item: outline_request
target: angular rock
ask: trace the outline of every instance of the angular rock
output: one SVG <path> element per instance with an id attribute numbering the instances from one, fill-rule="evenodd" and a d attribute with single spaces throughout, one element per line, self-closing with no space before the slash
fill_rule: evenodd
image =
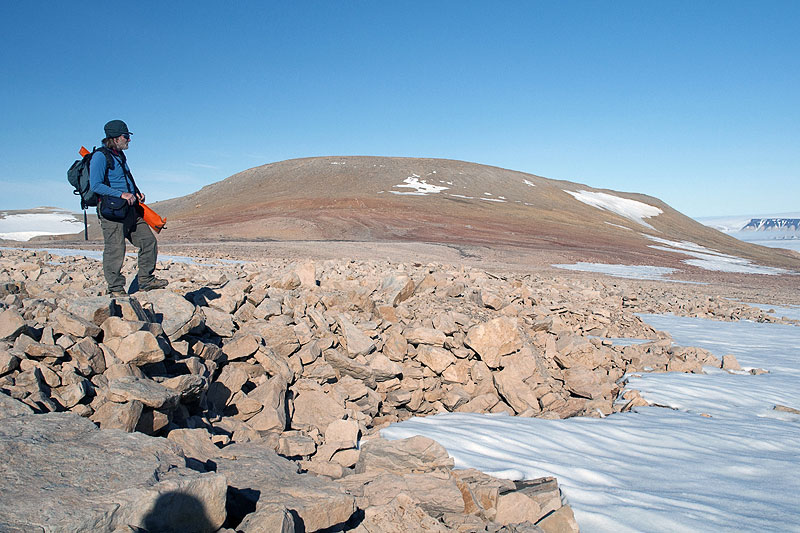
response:
<path id="1" fill-rule="evenodd" d="M 106 319 L 101 325 L 104 335 L 103 339 L 107 341 L 115 337 L 125 337 L 137 331 L 148 331 L 154 335 L 157 336 L 163 333 L 163 328 L 158 324 L 146 321 L 128 320 L 119 317 L 113 316 Z"/>
<path id="2" fill-rule="evenodd" d="M 562 373 L 564 380 L 564 387 L 574 395 L 590 399 L 601 398 L 604 392 L 601 390 L 600 383 L 594 372 L 586 367 L 580 366 L 565 369 Z"/>
<path id="3" fill-rule="evenodd" d="M 12 309 L 5 309 L 0 314 L 0 340 L 5 340 L 12 341 L 18 337 L 26 328 L 26 324 L 24 318 L 16 311 Z"/>
<path id="4" fill-rule="evenodd" d="M 514 410 L 516 414 L 520 414 L 531 409 L 535 412 L 539 412 L 541 408 L 535 391 L 532 387 L 522 380 L 521 376 L 513 370 L 512 366 L 494 374 L 494 382 L 498 391 L 503 398 Z"/>
<path id="5" fill-rule="evenodd" d="M 205 317 L 205 325 L 208 330 L 214 334 L 222 338 L 229 338 L 233 336 L 237 328 L 237 327 L 234 323 L 233 316 L 227 312 L 211 307 L 203 309 L 203 314 Z"/>
<path id="6" fill-rule="evenodd" d="M 175 340 L 190 332 L 200 329 L 204 323 L 204 317 L 201 311 L 196 312 L 195 306 L 184 298 L 166 289 L 159 289 L 145 292 L 136 296 L 141 300 L 152 305 L 156 321 L 161 324 L 164 332 L 170 340 Z"/>
<path id="7" fill-rule="evenodd" d="M 271 317 L 281 315 L 282 311 L 281 303 L 279 300 L 270 298 L 265 298 L 256 308 L 253 313 L 253 317 L 260 320 L 268 319 Z"/>
<path id="8" fill-rule="evenodd" d="M 208 383 L 205 377 L 195 374 L 186 374 L 167 379 L 161 382 L 163 386 L 176 392 L 180 396 L 180 400 L 190 402 L 198 399 L 202 393 L 208 388 Z"/>
<path id="9" fill-rule="evenodd" d="M 415 436 L 405 439 L 391 441 L 381 438 L 372 439 L 363 443 L 361 447 L 362 453 L 354 470 L 358 473 L 371 473 L 382 472 L 397 473 L 430 472 L 436 470 L 448 470 L 453 468 L 455 462 L 448 454 L 445 448 L 435 441 L 424 436 Z"/>
<path id="10" fill-rule="evenodd" d="M 317 287 L 317 272 L 315 264 L 310 261 L 300 264 L 295 265 L 294 270 L 300 280 L 301 286 L 307 288 Z"/>
<path id="11" fill-rule="evenodd" d="M 274 376 L 264 383 L 261 384 L 248 394 L 249 398 L 257 401 L 264 407 L 261 411 L 249 420 L 249 425 L 258 431 L 283 431 L 287 426 L 287 415 L 286 396 L 288 384 L 281 376 Z"/>
<path id="12" fill-rule="evenodd" d="M 19 367 L 19 358 L 15 356 L 4 350 L 0 350 L 0 376 L 4 375 L 15 370 Z"/>
<path id="13" fill-rule="evenodd" d="M 179 393 L 149 379 L 143 379 L 132 377 L 123 377 L 112 381 L 108 383 L 107 399 L 113 402 L 120 403 L 124 403 L 136 400 L 140 402 L 144 405 L 156 409 L 167 409 L 174 408 L 179 401 L 180 397 Z"/>
<path id="14" fill-rule="evenodd" d="M 20 401 L 15 399 L 8 395 L 0 392 L 0 419 L 2 419 L 30 414 L 33 414 L 33 409 L 31 407 Z"/>
<path id="15" fill-rule="evenodd" d="M 100 327 L 94 323 L 58 308 L 49 315 L 48 319 L 52 326 L 54 331 L 59 333 L 72 335 L 76 337 L 95 337 L 99 335 L 101 331 Z"/>
<path id="16" fill-rule="evenodd" d="M 324 360 L 329 364 L 341 375 L 349 376 L 355 379 L 363 381 L 368 387 L 373 388 L 376 386 L 375 373 L 370 367 L 356 359 L 351 359 L 335 349 L 328 349 L 323 352 Z"/>
<path id="17" fill-rule="evenodd" d="M 117 314 L 121 315 L 121 311 L 116 304 L 115 301 L 107 296 L 94 296 L 92 297 L 83 297 L 72 299 L 68 302 L 66 310 L 71 313 L 97 325 L 101 326 L 106 319 Z"/>
<path id="18" fill-rule="evenodd" d="M 251 334 L 243 334 L 233 338 L 224 344 L 222 349 L 229 361 L 248 358 L 254 354 L 262 344 L 261 340 L 258 336 Z"/>
<path id="19" fill-rule="evenodd" d="M 437 374 L 442 374 L 451 364 L 455 363 L 456 359 L 454 355 L 446 349 L 435 346 L 425 345 L 420 345 L 416 359 L 429 368 Z"/>
<path id="20" fill-rule="evenodd" d="M 326 443 L 335 443 L 339 445 L 340 449 L 351 448 L 356 448 L 360 432 L 358 423 L 353 420 L 335 420 L 329 424 L 325 430 L 324 438 Z"/>
<path id="21" fill-rule="evenodd" d="M 106 369 L 105 359 L 102 351 L 96 342 L 90 338 L 84 338 L 79 341 L 69 348 L 67 352 L 74 360 L 78 361 L 81 365 L 88 366 L 93 374 L 102 374 Z"/>
<path id="22" fill-rule="evenodd" d="M 726 354 L 728 355 L 723 355 L 722 360 L 722 368 L 725 370 L 729 370 L 739 371 L 743 370 L 735 356 L 731 354 Z"/>
<path id="23" fill-rule="evenodd" d="M 296 528 L 309 532 L 327 528 L 346 522 L 355 511 L 355 499 L 344 492 L 336 483 L 316 476 L 298 474 L 296 465 L 257 443 L 243 445 L 237 444 L 226 447 L 222 457 L 216 459 L 217 471 L 226 477 L 231 488 L 231 498 L 245 507 L 256 505 L 256 512 L 272 506 L 281 506 L 295 513 Z"/>
<path id="24" fill-rule="evenodd" d="M 562 506 L 561 493 L 555 478 L 551 477 L 545 477 L 532 480 L 515 481 L 516 492 L 523 494 L 537 502 L 541 509 L 542 517 L 558 509 Z"/>
<path id="25" fill-rule="evenodd" d="M 443 347 L 446 339 L 445 333 L 433 328 L 418 327 L 405 330 L 403 334 L 407 341 L 414 345 L 423 344 Z"/>
<path id="26" fill-rule="evenodd" d="M 356 533 L 386 533 L 408 531 L 421 531 L 437 533 L 443 533 L 453 531 L 435 519 L 423 510 L 412 497 L 404 493 L 400 493 L 386 504 L 367 507 L 364 512 L 364 518 L 357 528 L 352 531 Z"/>
<path id="27" fill-rule="evenodd" d="M 403 370 L 401 366 L 381 353 L 374 353 L 367 356 L 368 366 L 373 372 L 376 382 L 382 382 L 387 381 L 402 375 Z"/>
<path id="28" fill-rule="evenodd" d="M 464 512 L 465 507 L 462 495 L 456 484 L 455 479 L 449 472 L 439 471 L 433 471 L 422 474 L 413 473 L 399 474 L 379 474 L 365 485 L 363 489 L 364 496 L 371 506 L 384 505 L 388 503 L 401 493 L 407 494 L 416 501 L 419 506 L 432 516 L 437 517 L 447 512 L 460 513 Z"/>
<path id="29" fill-rule="evenodd" d="M 167 347 L 156 337 L 148 331 L 137 331 L 120 340 L 117 346 L 113 348 L 115 356 L 125 364 L 131 364 L 137 366 L 164 361 L 166 355 Z"/>
<path id="30" fill-rule="evenodd" d="M 195 429 L 173 429 L 167 434 L 167 439 L 177 444 L 187 458 L 192 458 L 202 463 L 206 462 L 213 459 L 219 455 L 220 449 L 215 446 L 212 441 L 211 436 L 207 430 L 200 428 Z"/>
<path id="31" fill-rule="evenodd" d="M 27 525 L 28 530 L 39 528 L 48 531 L 109 531 L 128 526 L 154 531 L 214 532 L 224 523 L 227 484 L 224 476 L 216 473 L 199 473 L 186 468 L 178 449 L 164 439 L 154 439 L 145 435 L 99 430 L 89 421 L 71 413 L 53 413 L 6 418 L 0 429 L 0 451 L 4 458 L 4 499 L 15 502 L 12 506 L 0 506 L 0 523 Z M 41 498 L 42 494 L 58 494 L 55 498 Z"/>
<path id="32" fill-rule="evenodd" d="M 525 522 L 536 523 L 542 516 L 542 511 L 539 505 L 533 500 L 524 494 L 517 492 L 512 492 L 500 495 L 496 506 L 497 511 L 493 520 L 504 525 L 515 524 Z"/>
<path id="33" fill-rule="evenodd" d="M 276 450 L 280 455 L 287 457 L 294 457 L 309 456 L 314 454 L 316 450 L 316 443 L 312 438 L 300 432 L 294 431 L 282 433 L 279 439 L 278 446 Z"/>
<path id="34" fill-rule="evenodd" d="M 381 289 L 385 301 L 396 307 L 399 304 L 411 297 L 414 293 L 415 289 L 415 285 L 413 281 L 409 276 L 402 274 L 388 276 L 384 278 Z"/>
<path id="35" fill-rule="evenodd" d="M 365 355 L 371 352 L 375 349 L 375 345 L 374 341 L 342 315 L 338 315 L 337 320 L 341 333 L 344 338 L 344 344 L 348 355 L 351 359 L 361 355 Z"/>
<path id="36" fill-rule="evenodd" d="M 546 533 L 580 533 L 580 529 L 574 517 L 573 511 L 569 505 L 565 505 L 541 520 L 536 525 Z"/>
<path id="37" fill-rule="evenodd" d="M 346 413 L 340 401 L 336 400 L 333 396 L 320 391 L 308 390 L 302 390 L 294 400 L 294 412 L 291 419 L 291 427 L 295 429 L 300 429 L 314 427 L 323 432 L 333 421 L 343 419 Z"/>
<path id="38" fill-rule="evenodd" d="M 499 317 L 470 328 L 464 341 L 466 345 L 473 349 L 490 368 L 496 368 L 500 366 L 501 357 L 514 352 L 522 348 L 522 341 L 519 334 L 517 320 L 509 317 Z"/>
<path id="39" fill-rule="evenodd" d="M 297 530 L 292 513 L 285 506 L 276 504 L 268 504 L 260 507 L 257 511 L 247 515 L 244 519 L 237 527 L 237 531 L 243 533 L 293 533 Z"/>

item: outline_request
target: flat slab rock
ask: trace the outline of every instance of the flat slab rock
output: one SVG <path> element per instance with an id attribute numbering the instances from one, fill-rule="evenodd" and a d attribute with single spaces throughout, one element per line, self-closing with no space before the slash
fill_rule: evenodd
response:
<path id="1" fill-rule="evenodd" d="M 265 509 L 285 509 L 293 513 L 295 525 L 308 532 L 324 529 L 346 522 L 356 510 L 354 497 L 349 495 L 334 481 L 309 474 L 297 474 L 297 465 L 279 456 L 271 449 L 259 443 L 244 443 L 226 447 L 216 459 L 217 471 L 225 475 L 231 487 L 235 499 L 245 499 L 256 505 L 255 512 Z"/>
<path id="2" fill-rule="evenodd" d="M 4 480 L 0 498 L 0 531 L 92 532 L 109 531 L 130 526 L 152 531 L 210 532 L 218 530 L 224 522 L 227 484 L 224 476 L 216 473 L 199 473 L 184 466 L 185 461 L 176 445 L 164 439 L 116 430 L 100 430 L 90 421 L 72 413 L 48 413 L 4 417 L 0 427 L 0 479 Z"/>

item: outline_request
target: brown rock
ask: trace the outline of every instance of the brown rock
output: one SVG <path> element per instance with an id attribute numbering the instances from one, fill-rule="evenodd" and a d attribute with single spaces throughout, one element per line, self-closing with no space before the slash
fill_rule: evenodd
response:
<path id="1" fill-rule="evenodd" d="M 364 486 L 364 495 L 370 506 L 383 505 L 388 503 L 401 493 L 407 494 L 416 501 L 419 506 L 431 515 L 437 517 L 446 512 L 464 513 L 464 501 L 453 476 L 449 472 L 439 471 L 432 471 L 424 474 L 409 473 L 403 474 L 379 474 Z"/>
<path id="2" fill-rule="evenodd" d="M 240 334 L 224 344 L 222 349 L 229 361 L 248 358 L 254 354 L 258 350 L 261 345 L 261 340 L 258 336 L 251 334 Z"/>
<path id="3" fill-rule="evenodd" d="M 101 405 L 89 418 L 98 425 L 102 429 L 120 429 L 129 433 L 134 431 L 142 414 L 143 406 L 141 402 L 135 400 L 131 402 L 122 404 L 109 401 Z"/>
<path id="4" fill-rule="evenodd" d="M 441 374 L 447 368 L 457 360 L 448 350 L 436 346 L 424 345 L 420 345 L 416 359 L 429 368 L 437 374 Z"/>
<path id="5" fill-rule="evenodd" d="M 497 511 L 493 520 L 504 525 L 515 524 L 525 522 L 536 523 L 542 516 L 542 512 L 540 507 L 535 501 L 523 494 L 518 492 L 512 492 L 500 495 L 497 504 Z"/>
<path id="6" fill-rule="evenodd" d="M 382 294 L 386 301 L 395 307 L 412 296 L 415 289 L 415 285 L 413 281 L 409 276 L 403 274 L 389 275 L 383 280 L 382 287 Z"/>
<path id="7" fill-rule="evenodd" d="M 591 399 L 601 398 L 603 395 L 599 380 L 593 371 L 586 367 L 580 366 L 565 369 L 562 373 L 564 380 L 564 387 L 574 395 Z"/>
<path id="8" fill-rule="evenodd" d="M 485 363 L 491 368 L 498 368 L 500 364 L 500 357 L 512 353 L 522 348 L 522 342 L 519 334 L 517 320 L 509 317 L 499 317 L 485 323 L 479 324 L 469 329 L 464 343 L 477 352 Z"/>
<path id="9" fill-rule="evenodd" d="M 72 335 L 76 337 L 95 337 L 99 335 L 101 331 L 100 327 L 93 323 L 60 309 L 57 309 L 49 315 L 48 319 L 52 326 L 54 331 L 59 333 Z"/>
<path id="10" fill-rule="evenodd" d="M 344 338 L 344 343 L 347 353 L 350 358 L 354 358 L 360 355 L 365 355 L 371 352 L 375 349 L 375 345 L 374 341 L 358 328 L 349 321 L 345 316 L 340 314 L 337 318 L 337 322 L 341 333 Z"/>
<path id="11" fill-rule="evenodd" d="M 381 438 L 372 439 L 363 443 L 361 448 L 362 452 L 355 469 L 357 473 L 369 473 L 386 472 L 395 473 L 428 472 L 435 470 L 448 470 L 453 468 L 455 462 L 449 456 L 445 448 L 435 441 L 424 436 L 416 436 L 410 438 L 392 441 Z"/>
<path id="12" fill-rule="evenodd" d="M 372 506 L 365 508 L 363 520 L 353 533 L 375 533 L 420 532 L 444 533 L 452 530 L 432 517 L 419 506 L 412 497 L 405 493 L 400 493 L 383 505 Z"/>
<path id="13" fill-rule="evenodd" d="M 565 505 L 539 521 L 536 525 L 542 529 L 546 533 L 579 533 L 580 529 L 575 519 L 570 505 Z"/>
<path id="14" fill-rule="evenodd" d="M 733 354 L 729 354 L 722 357 L 722 369 L 727 370 L 741 371 L 742 368 Z"/>
<path id="15" fill-rule="evenodd" d="M 166 356 L 166 348 L 153 334 L 148 331 L 136 331 L 121 340 L 114 350 L 114 353 L 119 360 L 126 364 L 130 364 L 138 366 L 163 361 Z"/>
<path id="16" fill-rule="evenodd" d="M 18 337 L 26 328 L 26 323 L 21 314 L 12 309 L 5 309 L 0 314 L 0 340 L 5 340 L 12 341 Z"/>
<path id="17" fill-rule="evenodd" d="M 125 403 L 137 400 L 146 406 L 156 409 L 169 409 L 176 406 L 180 397 L 177 392 L 149 379 L 143 379 L 132 377 L 123 377 L 109 382 L 106 396 L 108 400 L 118 403 Z"/>
<path id="18" fill-rule="evenodd" d="M 84 338 L 79 341 L 69 348 L 67 352 L 74 360 L 78 361 L 81 365 L 88 366 L 93 374 L 102 374 L 106 369 L 106 365 L 102 350 L 92 338 Z"/>
<path id="19" fill-rule="evenodd" d="M 407 329 L 403 333 L 407 341 L 415 345 L 423 344 L 443 347 L 446 339 L 445 333 L 433 328 L 418 327 Z"/>
<path id="20" fill-rule="evenodd" d="M 345 414 L 345 410 L 340 401 L 337 401 L 333 396 L 320 391 L 308 390 L 303 390 L 294 400 L 294 411 L 291 421 L 291 428 L 298 429 L 314 427 L 323 430 L 329 426 L 331 422 L 344 418 Z"/>

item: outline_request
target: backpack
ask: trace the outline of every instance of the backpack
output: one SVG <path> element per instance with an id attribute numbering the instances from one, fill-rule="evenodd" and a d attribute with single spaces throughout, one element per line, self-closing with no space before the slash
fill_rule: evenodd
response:
<path id="1" fill-rule="evenodd" d="M 68 181 L 74 188 L 73 194 L 80 196 L 81 200 L 81 208 L 84 214 L 84 234 L 85 240 L 88 240 L 88 234 L 87 207 L 94 207 L 98 205 L 98 196 L 90 189 L 90 163 L 93 156 L 96 151 L 100 151 L 105 155 L 106 161 L 104 176 L 104 183 L 108 184 L 108 170 L 114 166 L 113 157 L 110 151 L 104 146 L 99 148 L 95 148 L 90 152 L 82 146 L 80 152 L 82 158 L 74 162 L 67 172 L 67 177 Z M 133 177 L 125 167 L 125 158 L 124 154 L 120 154 L 121 157 L 120 162 L 127 175 L 133 183 L 134 188 L 138 193 Z"/>
<path id="2" fill-rule="evenodd" d="M 67 177 L 68 181 L 74 188 L 73 194 L 80 196 L 81 202 L 81 209 L 85 211 L 89 207 L 93 207 L 98 205 L 98 200 L 97 195 L 90 189 L 90 163 L 93 156 L 97 149 L 96 147 L 90 152 L 81 146 L 81 152 L 82 158 L 74 162 L 67 172 Z M 106 167 L 103 181 L 108 182 L 108 171 L 113 165 L 112 157 L 108 150 L 101 147 L 100 150 L 106 157 Z"/>

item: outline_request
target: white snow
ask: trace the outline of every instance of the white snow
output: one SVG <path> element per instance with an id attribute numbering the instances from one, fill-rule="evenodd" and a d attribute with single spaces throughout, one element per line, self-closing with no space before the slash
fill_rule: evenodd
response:
<path id="1" fill-rule="evenodd" d="M 699 267 L 705 270 L 738 273 L 753 274 L 774 275 L 790 273 L 787 269 L 757 265 L 746 259 L 718 252 L 689 241 L 673 241 L 649 235 L 644 235 L 648 238 L 666 246 L 649 246 L 652 248 L 670 252 L 679 253 L 695 258 L 682 260 L 683 263 Z"/>
<path id="2" fill-rule="evenodd" d="M 653 228 L 642 219 L 653 217 L 662 213 L 662 210 L 654 206 L 634 200 L 620 197 L 606 193 L 581 190 L 577 192 L 573 191 L 563 190 L 567 193 L 582 202 L 600 209 L 608 210 L 621 216 L 650 228 Z"/>
<path id="3" fill-rule="evenodd" d="M 603 273 L 615 277 L 635 279 L 667 281 L 676 281 L 664 277 L 677 271 L 673 268 L 641 265 L 607 264 L 583 262 L 579 262 L 574 264 L 552 264 L 553 267 L 569 270 L 578 271 Z"/>
<path id="4" fill-rule="evenodd" d="M 0 219 L 0 239 L 19 241 L 27 241 L 34 237 L 48 235 L 74 234 L 83 230 L 83 222 L 77 219 L 75 215 L 67 212 L 57 212 L 53 213 L 10 214 Z"/>
<path id="5" fill-rule="evenodd" d="M 526 179 L 523 179 L 523 183 L 529 186 L 534 187 L 535 187 L 535 184 Z"/>
<path id="6" fill-rule="evenodd" d="M 502 203 L 506 203 L 506 200 L 499 198 L 480 198 L 480 200 L 485 201 L 495 202 Z"/>
<path id="7" fill-rule="evenodd" d="M 610 221 L 605 221 L 605 224 L 609 225 L 622 229 L 630 231 L 634 231 L 632 229 L 625 226 L 609 222 Z"/>
<path id="8" fill-rule="evenodd" d="M 627 388 L 638 389 L 650 403 L 669 406 L 636 408 L 635 412 L 615 414 L 602 419 L 580 418 L 549 420 L 506 416 L 452 413 L 413 419 L 388 427 L 381 432 L 386 438 L 397 439 L 422 434 L 439 441 L 455 459 L 457 468 L 475 468 L 500 477 L 516 479 L 555 475 L 573 510 L 582 532 L 683 532 L 800 531 L 800 415 L 772 410 L 778 404 L 800 409 L 800 327 L 746 322 L 720 322 L 680 317 L 647 315 L 644 319 L 658 329 L 670 331 L 678 345 L 706 347 L 718 356 L 733 353 L 744 367 L 763 367 L 771 372 L 760 376 L 711 372 L 705 375 L 670 373 L 630 375 Z"/>
<path id="9" fill-rule="evenodd" d="M 416 189 L 412 192 L 388 191 L 393 194 L 402 195 L 412 195 L 425 196 L 425 195 L 438 193 L 449 188 L 445 186 L 439 186 L 427 183 L 426 180 L 420 180 L 420 176 L 413 174 L 413 175 L 405 179 L 403 183 L 393 186 L 395 187 Z"/>

